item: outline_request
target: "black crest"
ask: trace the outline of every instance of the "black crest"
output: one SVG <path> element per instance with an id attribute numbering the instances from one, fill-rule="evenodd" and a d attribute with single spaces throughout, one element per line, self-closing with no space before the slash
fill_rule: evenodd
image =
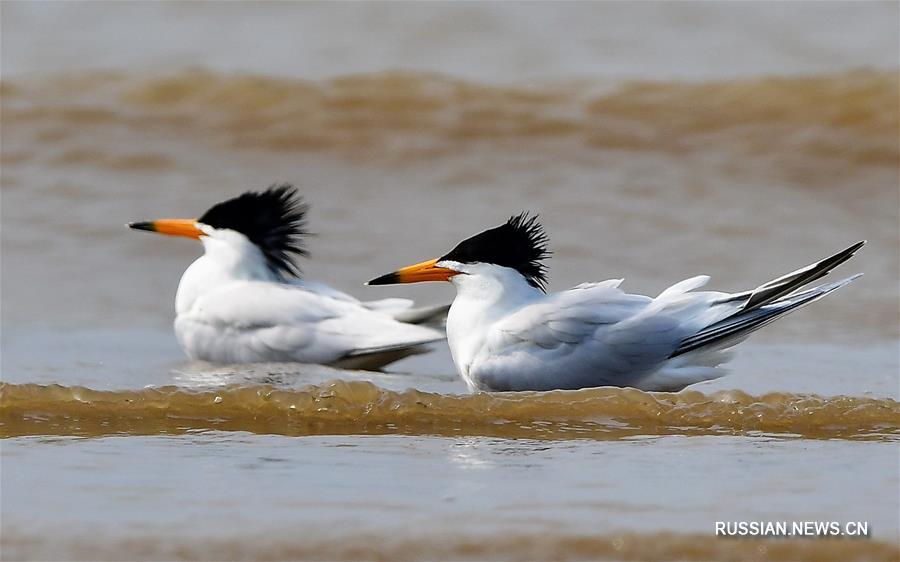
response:
<path id="1" fill-rule="evenodd" d="M 515 269 L 533 286 L 544 291 L 547 283 L 546 266 L 541 262 L 552 254 L 547 250 L 548 239 L 536 216 L 529 216 L 527 211 L 510 218 L 505 224 L 482 232 L 463 241 L 438 261 L 447 260 L 463 263 L 489 263 Z"/>
<path id="2" fill-rule="evenodd" d="M 247 192 L 237 197 L 215 205 L 200 217 L 197 221 L 217 229 L 229 229 L 242 233 L 263 252 L 271 269 L 280 274 L 291 276 L 299 276 L 300 270 L 293 260 L 295 256 L 304 256 L 309 255 L 303 244 L 303 237 L 307 234 L 305 216 L 309 208 L 302 200 L 295 187 L 290 184 L 276 184 L 261 192 Z"/>

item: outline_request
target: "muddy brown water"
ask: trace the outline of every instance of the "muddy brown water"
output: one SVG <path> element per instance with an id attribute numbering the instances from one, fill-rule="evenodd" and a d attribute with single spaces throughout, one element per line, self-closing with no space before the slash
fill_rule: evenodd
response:
<path id="1" fill-rule="evenodd" d="M 3 3 L 2 104 L 2 372 L 0 403 L 3 559 L 520 559 L 889 559 L 897 556 L 900 393 L 898 374 L 898 105 L 896 4 L 789 4 L 569 5 L 411 4 L 119 5 Z M 441 254 L 461 239 L 525 209 L 540 213 L 551 240 L 551 291 L 588 281 L 624 277 L 626 289 L 653 294 L 684 278 L 705 272 L 717 290 L 745 290 L 864 238 L 870 243 L 834 276 L 866 272 L 857 283 L 767 328 L 744 345 L 729 376 L 670 395 L 616 389 L 470 396 L 456 376 L 445 343 L 378 374 L 300 365 L 227 366 L 185 362 L 172 334 L 174 294 L 180 274 L 200 250 L 194 243 L 126 231 L 130 220 L 197 215 L 219 200 L 282 180 L 297 184 L 311 205 L 312 257 L 302 264 L 305 275 L 367 299 L 401 295 L 436 304 L 453 298 L 450 286 L 362 287 L 372 276 Z M 869 539 L 726 540 L 712 536 L 715 520 L 869 521 Z"/>

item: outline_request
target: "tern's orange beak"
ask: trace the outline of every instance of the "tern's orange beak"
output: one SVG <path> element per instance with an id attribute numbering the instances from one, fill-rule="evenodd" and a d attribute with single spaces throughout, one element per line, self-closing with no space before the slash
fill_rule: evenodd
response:
<path id="1" fill-rule="evenodd" d="M 195 239 L 199 239 L 204 233 L 198 228 L 196 219 L 161 219 L 154 221 L 137 222 L 129 223 L 127 226 L 132 229 L 149 231 L 167 235 L 188 237 Z"/>
<path id="2" fill-rule="evenodd" d="M 435 266 L 438 260 L 434 259 L 406 267 L 382 276 L 365 283 L 368 285 L 382 285 L 406 283 L 412 283 L 428 281 L 448 281 L 450 278 L 459 273 L 450 269 Z"/>

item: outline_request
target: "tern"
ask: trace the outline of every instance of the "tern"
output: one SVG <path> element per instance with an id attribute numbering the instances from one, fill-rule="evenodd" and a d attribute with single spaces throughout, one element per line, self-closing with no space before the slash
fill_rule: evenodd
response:
<path id="1" fill-rule="evenodd" d="M 425 344 L 445 338 L 444 332 L 419 324 L 442 320 L 448 307 L 413 308 L 413 302 L 406 299 L 385 299 L 367 303 L 320 283 L 302 280 L 294 258 L 308 255 L 304 243 L 308 207 L 291 184 L 280 184 L 259 192 L 248 192 L 213 206 L 198 219 L 165 219 L 127 224 L 133 229 L 196 239 L 203 243 L 204 253 L 186 269 L 177 288 L 175 330 L 179 343 L 190 359 L 226 363 L 296 362 L 324 364 L 350 368 L 378 368 L 409 355 L 427 351 Z"/>
<path id="2" fill-rule="evenodd" d="M 367 282 L 371 285 L 450 280 L 458 291 L 446 320 L 447 339 L 456 368 L 471 391 L 539 391 L 607 386 L 630 387 L 648 391 L 677 391 L 695 383 L 715 379 L 726 373 L 721 366 L 731 358 L 731 349 L 756 330 L 785 315 L 815 301 L 856 279 L 860 274 L 832 283 L 803 288 L 852 256 L 865 242 L 859 242 L 832 256 L 750 290 L 732 294 L 695 290 L 705 285 L 710 277 L 701 275 L 674 284 L 654 298 L 623 292 L 620 279 L 582 284 L 562 292 L 546 294 L 547 270 L 543 260 L 549 257 L 548 238 L 536 217 L 523 212 L 501 225 L 464 240 L 442 257 L 409 266 Z"/>

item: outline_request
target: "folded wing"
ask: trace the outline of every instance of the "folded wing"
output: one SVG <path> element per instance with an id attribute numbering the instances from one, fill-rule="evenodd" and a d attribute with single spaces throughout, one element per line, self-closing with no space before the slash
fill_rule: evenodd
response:
<path id="1" fill-rule="evenodd" d="M 330 364 L 352 357 L 414 348 L 444 338 L 443 333 L 427 327 L 400 322 L 387 313 L 369 308 L 352 298 L 338 298 L 302 286 L 249 281 L 232 283 L 198 299 L 189 313 L 180 315 L 176 322 L 176 329 L 184 346 L 195 359 L 231 362 L 293 361 Z"/>

